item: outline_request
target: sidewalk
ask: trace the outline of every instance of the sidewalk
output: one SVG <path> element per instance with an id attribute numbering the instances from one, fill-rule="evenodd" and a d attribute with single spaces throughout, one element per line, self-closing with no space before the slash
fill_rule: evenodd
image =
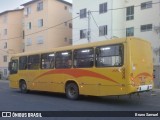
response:
<path id="1" fill-rule="evenodd" d="M 9 80 L 0 80 L 0 82 L 7 83 L 9 83 Z"/>
<path id="2" fill-rule="evenodd" d="M 160 92 L 160 88 L 155 88 L 151 91 L 156 92 Z"/>

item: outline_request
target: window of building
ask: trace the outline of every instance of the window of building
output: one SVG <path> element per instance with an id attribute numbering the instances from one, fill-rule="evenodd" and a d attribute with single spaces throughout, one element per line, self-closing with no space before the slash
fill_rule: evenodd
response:
<path id="1" fill-rule="evenodd" d="M 45 53 L 47 54 L 42 54 L 41 57 L 41 68 L 44 69 L 53 69 L 54 68 L 55 60 L 55 54 L 53 53 Z"/>
<path id="2" fill-rule="evenodd" d="M 133 20 L 134 18 L 134 6 L 129 6 L 131 7 L 127 7 L 126 10 L 126 20 L 128 21 L 129 20 Z"/>
<path id="3" fill-rule="evenodd" d="M 99 12 L 100 14 L 108 12 L 107 11 L 107 3 L 102 3 L 104 4 L 100 4 L 99 7 Z"/>
<path id="4" fill-rule="evenodd" d="M 44 42 L 44 37 L 42 36 L 38 36 L 37 39 L 37 44 L 43 44 Z"/>
<path id="5" fill-rule="evenodd" d="M 69 23 L 69 28 L 72 28 L 72 23 Z"/>
<path id="6" fill-rule="evenodd" d="M 6 14 L 4 15 L 3 16 L 3 23 L 7 23 L 7 14 Z"/>
<path id="7" fill-rule="evenodd" d="M 87 37 L 87 29 L 83 29 L 85 30 L 80 30 L 80 39 L 88 38 Z"/>
<path id="8" fill-rule="evenodd" d="M 23 56 L 19 58 L 19 70 L 26 70 L 27 68 L 27 56 Z"/>
<path id="9" fill-rule="evenodd" d="M 4 69 L 4 76 L 7 76 L 8 71 L 6 70 L 8 69 Z"/>
<path id="10" fill-rule="evenodd" d="M 30 55 L 32 56 L 28 56 L 28 69 L 33 70 L 39 69 L 40 67 L 40 56 L 38 55 Z"/>
<path id="11" fill-rule="evenodd" d="M 27 28 L 29 31 L 32 27 L 31 22 L 28 22 L 27 24 Z"/>
<path id="12" fill-rule="evenodd" d="M 64 6 L 64 8 L 66 11 L 68 7 L 66 6 Z"/>
<path id="13" fill-rule="evenodd" d="M 56 63 L 56 68 L 59 69 L 65 69 L 73 67 L 72 66 L 72 51 L 66 51 L 62 52 L 57 52 L 56 55 L 56 61 L 55 59 Z"/>
<path id="14" fill-rule="evenodd" d="M 74 67 L 77 68 L 88 68 L 93 67 L 94 63 L 94 49 L 92 48 L 88 48 L 84 49 L 76 50 L 74 52 Z"/>
<path id="15" fill-rule="evenodd" d="M 29 46 L 32 45 L 32 40 L 29 38 L 27 39 L 25 44 L 27 45 L 25 46 Z"/>
<path id="16" fill-rule="evenodd" d="M 142 11 L 144 9 L 152 8 L 152 1 L 148 1 L 148 2 L 141 3 L 141 7 Z"/>
<path id="17" fill-rule="evenodd" d="M 39 19 L 38 22 L 38 27 L 43 27 L 43 19 Z"/>
<path id="18" fill-rule="evenodd" d="M 152 31 L 152 24 L 148 24 L 146 25 L 141 25 L 141 32 Z"/>
<path id="19" fill-rule="evenodd" d="M 24 10 L 24 15 L 28 15 L 31 14 L 31 7 L 26 7 Z"/>
<path id="20" fill-rule="evenodd" d="M 103 25 L 105 26 L 100 26 L 99 29 L 99 36 L 103 36 L 107 35 L 107 25 Z"/>
<path id="21" fill-rule="evenodd" d="M 3 32 L 4 35 L 7 35 L 8 31 L 7 29 L 4 29 Z"/>
<path id="22" fill-rule="evenodd" d="M 96 66 L 99 67 L 115 67 L 122 66 L 123 64 L 123 46 L 121 45 L 114 45 L 110 46 L 104 46 L 96 48 Z"/>
<path id="23" fill-rule="evenodd" d="M 67 26 L 67 22 L 64 22 L 65 26 Z"/>
<path id="24" fill-rule="evenodd" d="M 23 33 L 23 39 L 25 39 L 25 32 L 24 29 L 22 35 Z"/>
<path id="25" fill-rule="evenodd" d="M 5 42 L 4 45 L 4 49 L 8 48 L 7 47 L 7 42 Z"/>
<path id="26" fill-rule="evenodd" d="M 39 2 L 38 4 L 37 2 L 37 11 L 39 11 L 43 10 L 43 2 Z"/>
<path id="27" fill-rule="evenodd" d="M 131 28 L 126 28 L 126 35 L 127 37 L 132 36 L 134 36 L 134 27 L 129 27 Z"/>
<path id="28" fill-rule="evenodd" d="M 87 9 L 86 8 L 81 10 L 80 11 L 80 18 L 83 19 L 81 18 L 86 18 L 87 16 Z"/>
<path id="29" fill-rule="evenodd" d="M 7 56 L 5 56 L 7 55 L 3 56 L 3 62 L 7 62 Z"/>
<path id="30" fill-rule="evenodd" d="M 72 44 L 72 39 L 69 39 L 69 44 L 73 45 Z"/>
<path id="31" fill-rule="evenodd" d="M 64 39 L 64 42 L 68 42 L 68 40 L 66 36 Z"/>

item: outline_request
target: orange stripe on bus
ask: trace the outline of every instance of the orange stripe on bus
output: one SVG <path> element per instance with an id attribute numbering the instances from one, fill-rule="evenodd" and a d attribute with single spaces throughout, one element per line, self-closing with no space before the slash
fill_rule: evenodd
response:
<path id="1" fill-rule="evenodd" d="M 115 81 L 112 79 L 103 75 L 99 74 L 98 73 L 87 70 L 77 69 L 60 69 L 58 70 L 52 70 L 40 75 L 41 76 L 39 76 L 34 79 L 38 79 L 44 76 L 51 74 L 67 74 L 72 76 L 76 78 L 85 77 L 93 77 L 102 79 L 106 80 L 119 84 L 117 81 Z"/>
<path id="2" fill-rule="evenodd" d="M 153 76 L 148 73 L 141 73 L 137 75 L 134 79 L 135 79 L 141 76 L 149 77 L 153 78 L 151 77 Z"/>

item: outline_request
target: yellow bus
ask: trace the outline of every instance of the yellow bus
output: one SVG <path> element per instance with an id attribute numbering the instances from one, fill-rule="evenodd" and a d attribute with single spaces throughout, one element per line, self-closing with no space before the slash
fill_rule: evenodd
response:
<path id="1" fill-rule="evenodd" d="M 152 51 L 151 44 L 148 42 L 139 38 L 130 37 L 128 38 L 118 38 L 113 40 L 109 40 L 103 41 L 80 45 L 70 46 L 58 48 L 52 50 L 18 54 L 12 57 L 9 66 L 10 74 L 9 78 L 10 82 L 10 87 L 20 89 L 22 93 L 26 93 L 28 90 L 43 91 L 63 93 L 70 99 L 77 99 L 80 95 L 101 96 L 122 95 L 126 95 L 152 90 L 153 86 L 153 72 Z"/>

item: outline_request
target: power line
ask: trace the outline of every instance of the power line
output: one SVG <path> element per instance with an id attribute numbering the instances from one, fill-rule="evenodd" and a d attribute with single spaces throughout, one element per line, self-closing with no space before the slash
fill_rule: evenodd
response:
<path id="1" fill-rule="evenodd" d="M 8 53 L 8 52 L 2 49 L 0 49 L 0 51 L 7 53 Z"/>
<path id="2" fill-rule="evenodd" d="M 27 36 L 28 36 L 38 33 L 51 29 L 59 26 L 64 24 L 66 22 L 72 21 L 73 20 L 79 17 L 79 16 L 76 17 L 71 19 L 63 22 L 51 27 L 44 29 L 40 31 L 35 32 L 30 34 L 24 35 Z"/>
<path id="3" fill-rule="evenodd" d="M 38 33 L 51 29 L 59 26 L 65 23 L 66 22 L 72 21 L 73 20 L 79 17 L 78 15 L 77 17 L 75 17 L 73 18 L 58 24 L 50 27 L 42 30 L 40 31 L 35 32 L 30 34 L 24 35 L 27 36 L 28 36 Z M 1 39 L 0 41 L 4 40 L 8 40 L 6 41 L 14 39 L 22 38 L 24 36 L 18 36 L 20 37 L 16 37 L 5 39 Z M 8 52 L 2 49 L 0 49 L 0 51 L 4 52 L 8 54 Z"/>
<path id="4" fill-rule="evenodd" d="M 96 21 L 93 16 L 92 11 L 91 14 L 92 18 L 98 29 L 99 29 L 99 27 Z"/>
<path id="5" fill-rule="evenodd" d="M 39 31 L 25 35 L 24 36 L 28 36 L 42 32 L 50 29 L 55 28 L 65 23 L 66 22 L 72 21 L 80 16 L 76 16 L 78 17 L 75 17 L 66 21 L 63 22 L 53 26 Z M 5 40 L 9 40 L 16 39 L 24 37 L 22 36 L 17 36 L 19 37 L 15 37 L 6 39 L 1 39 L 0 41 Z M 123 7 L 121 8 L 109 9 L 106 11 L 111 11 L 116 10 L 125 9 L 128 7 Z M 96 25 L 97 27 L 98 25 L 94 18 L 92 14 L 92 12 L 100 12 L 98 11 L 90 11 L 91 15 L 92 15 L 92 19 L 93 19 Z M 156 2 L 154 3 L 150 3 L 153 4 L 159 4 L 160 2 Z M 136 5 L 133 7 L 139 7 L 142 5 Z M 105 35 L 105 37 L 106 37 L 106 36 Z"/>
<path id="6" fill-rule="evenodd" d="M 73 20 L 78 18 L 80 16 L 77 16 L 73 18 L 58 24 L 47 28 L 39 31 L 35 32 L 25 35 L 24 36 L 28 36 L 42 32 L 50 29 L 55 28 L 59 26 L 64 24 L 66 22 L 73 21 Z M 6 39 L 1 39 L 0 41 L 5 40 L 9 40 L 13 39 L 22 38 L 23 36 L 17 36 L 19 37 L 15 37 Z"/>
<path id="7" fill-rule="evenodd" d="M 14 39 L 23 38 L 23 36 L 18 36 L 20 37 L 14 37 L 6 39 L 1 39 L 0 41 L 7 40 L 7 41 L 10 40 Z"/>
<path id="8" fill-rule="evenodd" d="M 94 18 L 93 14 L 92 16 L 92 11 L 91 14 L 92 18 L 98 29 L 99 31 L 99 27 L 95 19 Z M 105 35 L 103 36 L 107 39 L 108 39 Z"/>
<path id="9" fill-rule="evenodd" d="M 122 7 L 120 8 L 109 9 L 106 11 L 112 11 L 116 10 L 125 9 L 129 7 Z M 130 5 L 136 7 L 140 7 L 142 5 Z M 149 3 L 152 4 L 160 4 L 160 2 L 155 2 L 153 3 Z M 98 11 L 90 11 L 93 12 L 100 12 Z"/>

